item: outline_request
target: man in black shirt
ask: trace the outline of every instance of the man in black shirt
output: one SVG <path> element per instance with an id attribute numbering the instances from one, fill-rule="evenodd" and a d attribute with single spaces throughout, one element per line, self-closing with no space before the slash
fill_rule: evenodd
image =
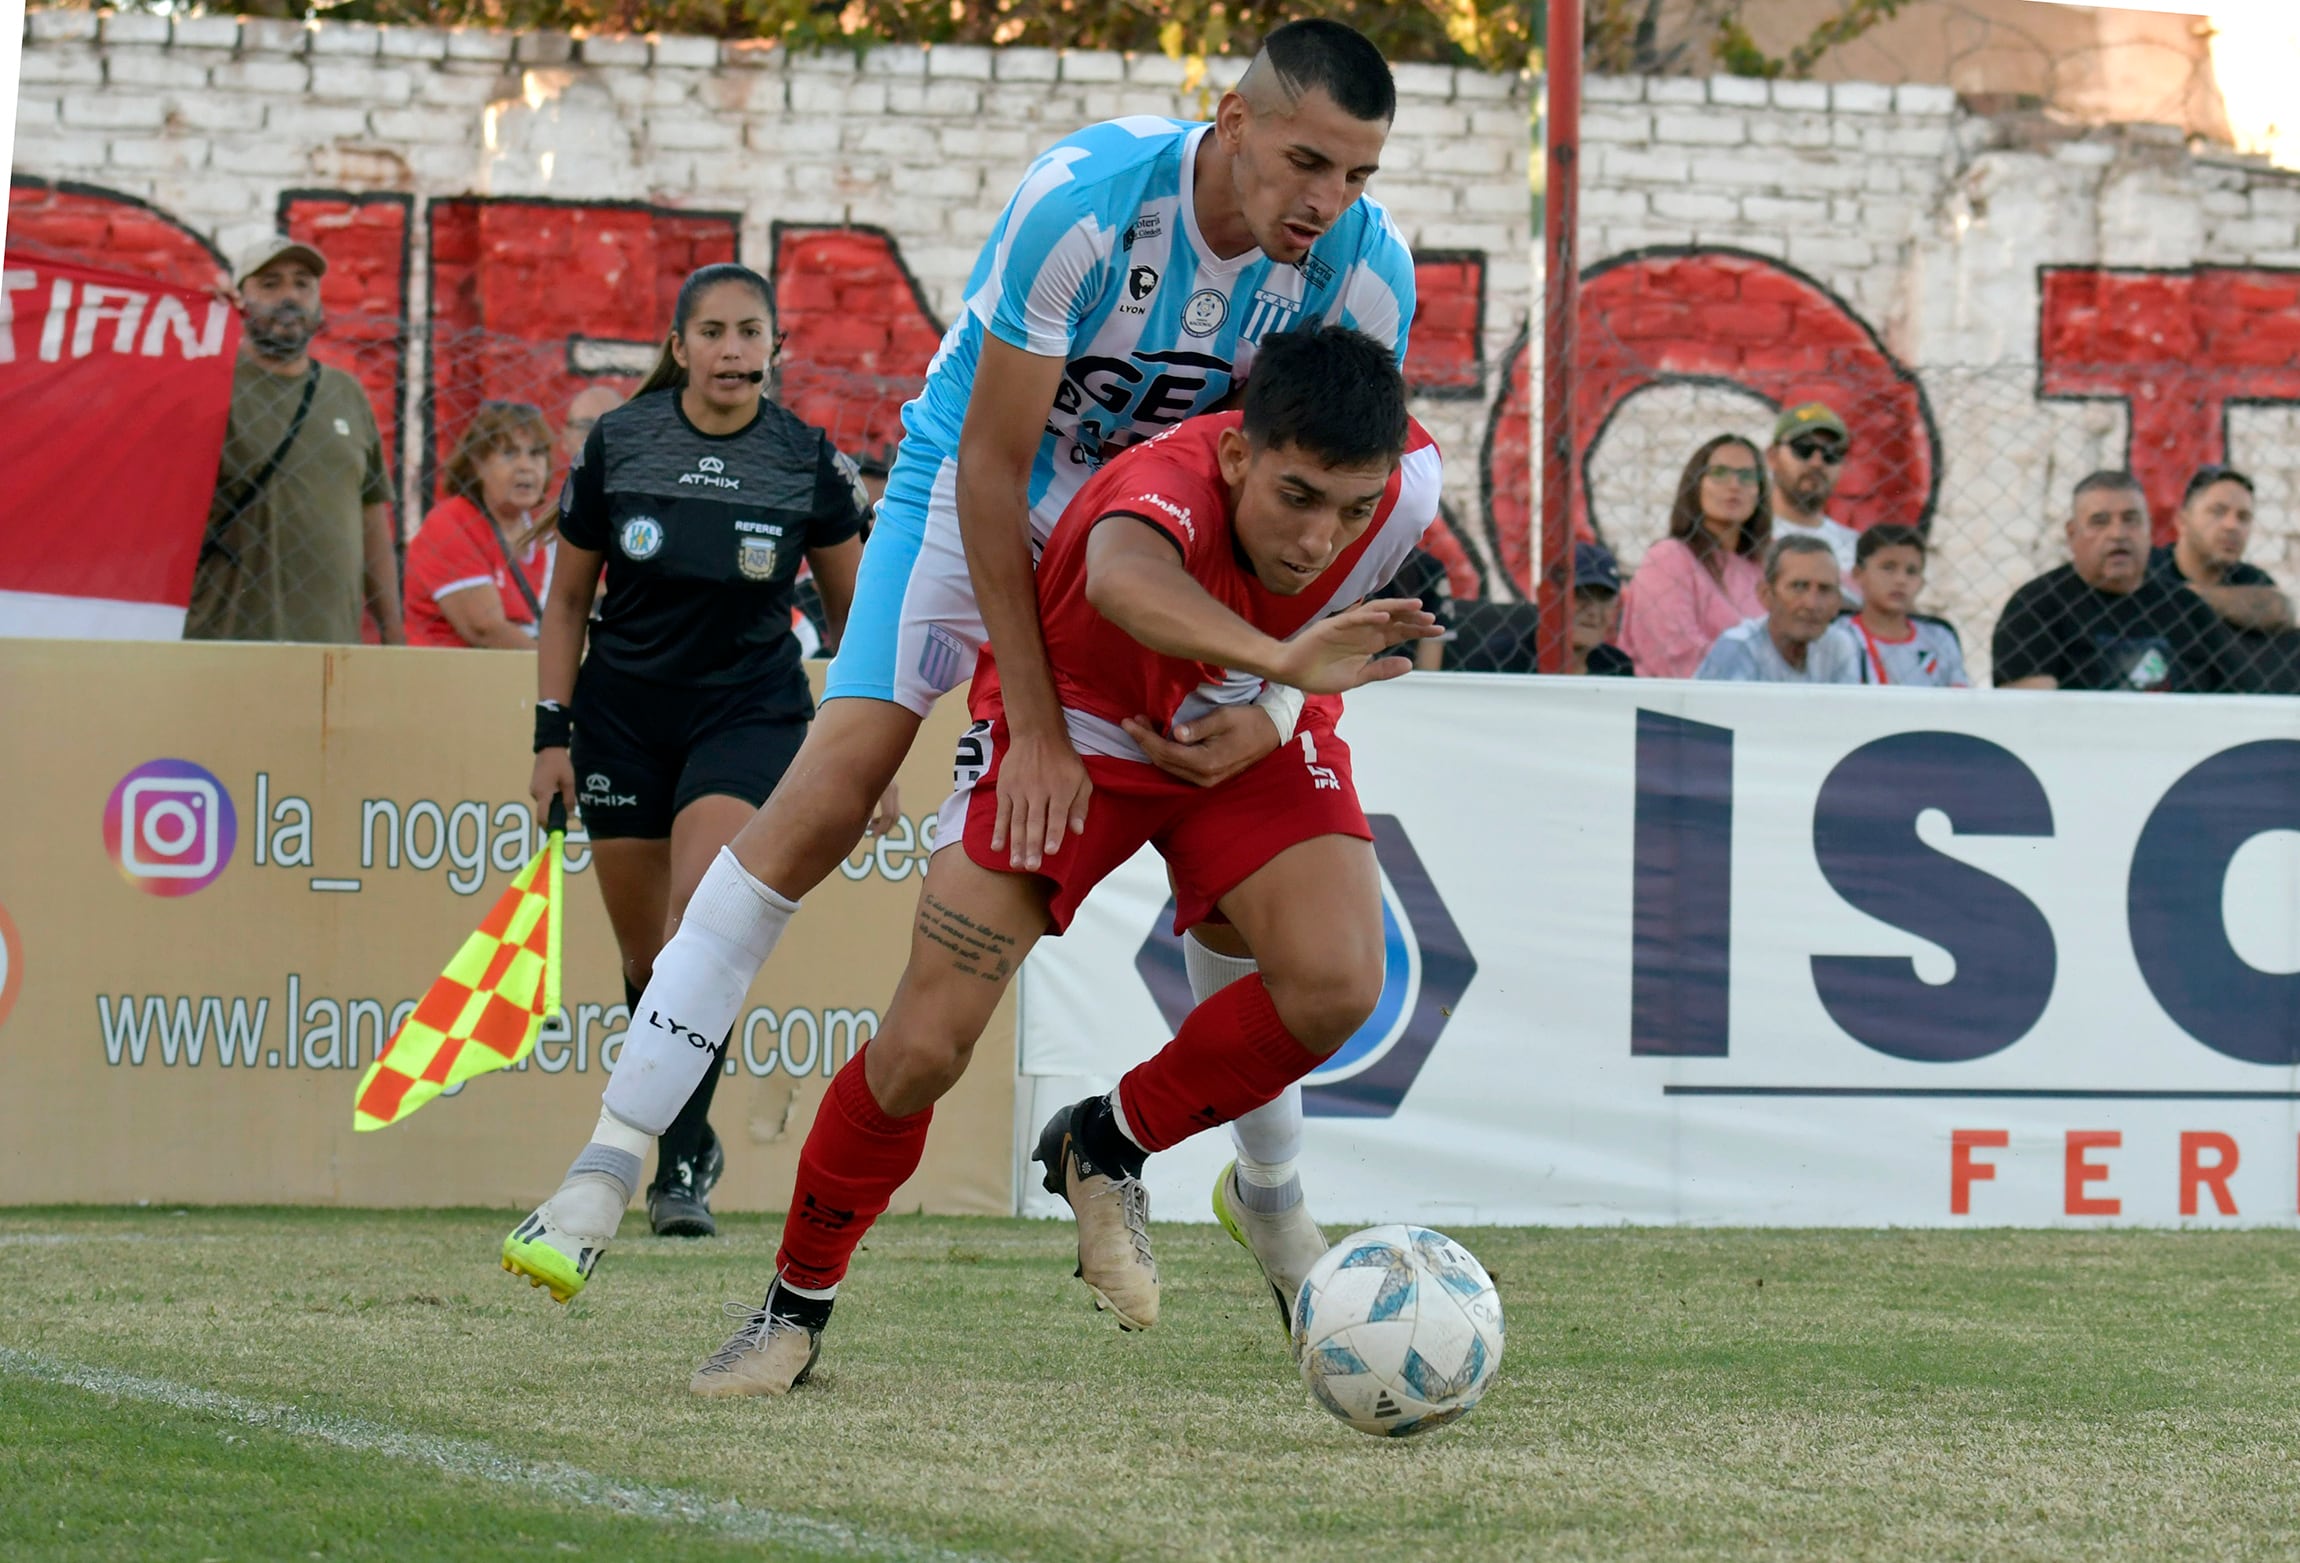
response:
<path id="1" fill-rule="evenodd" d="M 2247 475 L 2222 465 L 2201 467 L 2188 482 L 2178 517 L 2176 542 L 2153 549 L 2149 559 L 2149 574 L 2196 591 L 2230 626 L 2242 631 L 2284 631 L 2294 627 L 2293 605 L 2266 571 L 2243 561 L 2255 521 L 2254 484 Z"/>
<path id="2" fill-rule="evenodd" d="M 2066 532 L 2073 562 L 2026 583 L 2013 594 L 1996 626 L 1993 641 L 1993 680 L 2000 688 L 2220 692 L 2234 688 L 2235 649 L 2228 631 L 2202 596 L 2150 574 L 2147 566 L 2149 522 L 2144 494 L 2129 472 L 2096 472 L 2078 483 Z"/>

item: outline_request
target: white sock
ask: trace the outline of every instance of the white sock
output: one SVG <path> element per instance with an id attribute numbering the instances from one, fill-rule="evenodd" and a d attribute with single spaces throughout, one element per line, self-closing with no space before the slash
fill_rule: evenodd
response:
<path id="1" fill-rule="evenodd" d="M 1185 969 L 1194 1003 L 1201 1004 L 1228 986 L 1258 971 L 1258 965 L 1252 957 L 1234 957 L 1218 953 L 1199 941 L 1193 931 L 1183 935 Z"/>
<path id="2" fill-rule="evenodd" d="M 652 975 L 630 1020 L 624 1046 L 603 1097 L 613 1116 L 653 1137 L 667 1129 L 713 1062 L 715 1047 L 734 1025 L 752 983 L 797 907 L 745 871 L 730 849 L 723 847 L 692 896 L 677 933 L 656 958 Z"/>
<path id="3" fill-rule="evenodd" d="M 577 1234 L 611 1238 L 637 1187 L 643 1156 L 652 1138 L 603 1107 L 591 1140 L 572 1164 L 561 1188 L 550 1201 L 557 1224 Z"/>
<path id="4" fill-rule="evenodd" d="M 1295 1166 L 1302 1144 L 1304 1120 L 1300 1083 L 1295 1082 L 1272 1101 L 1230 1123 L 1242 1200 L 1253 1209 L 1275 1211 L 1289 1208 L 1302 1197 Z M 1194 1002 L 1202 1003 L 1228 986 L 1259 970 L 1252 957 L 1234 957 L 1215 952 L 1188 932 L 1183 937 L 1185 966 Z"/>

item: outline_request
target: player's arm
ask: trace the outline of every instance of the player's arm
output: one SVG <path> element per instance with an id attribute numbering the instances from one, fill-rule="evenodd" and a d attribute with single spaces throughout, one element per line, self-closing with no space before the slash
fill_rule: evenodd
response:
<path id="1" fill-rule="evenodd" d="M 601 429 L 595 424 L 563 486 L 553 564 L 538 624 L 538 703 L 536 760 L 531 774 L 530 795 L 540 813 L 555 793 L 572 812 L 577 806 L 577 791 L 567 743 L 568 713 L 602 569 L 611 521 L 604 477 L 604 447 Z M 555 725 L 560 742 L 544 743 Z"/>
<path id="2" fill-rule="evenodd" d="M 1010 746 L 1001 760 L 992 850 L 1009 850 L 1013 868 L 1032 871 L 1071 834 L 1083 829 L 1092 784 L 1068 737 L 1045 654 L 1037 603 L 1029 523 L 1029 481 L 1063 370 L 1063 359 L 1034 354 L 986 332 L 959 444 L 956 491 L 959 530 L 980 613 L 999 669 Z"/>
<path id="3" fill-rule="evenodd" d="M 1416 598 L 1364 602 L 1323 620 L 1289 641 L 1280 641 L 1248 623 L 1209 594 L 1184 568 L 1175 540 L 1145 519 L 1118 513 L 1098 519 L 1087 542 L 1085 596 L 1095 610 L 1142 645 L 1161 654 L 1241 671 L 1312 693 L 1335 693 L 1405 674 L 1407 662 L 1380 654 L 1399 644 L 1442 633 Z"/>

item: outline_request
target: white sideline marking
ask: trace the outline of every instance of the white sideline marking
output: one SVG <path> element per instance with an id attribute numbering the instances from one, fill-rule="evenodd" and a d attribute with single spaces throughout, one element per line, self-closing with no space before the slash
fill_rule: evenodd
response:
<path id="1" fill-rule="evenodd" d="M 442 1472 L 524 1489 L 561 1502 L 674 1524 L 697 1525 L 734 1540 L 784 1544 L 855 1557 L 892 1560 L 896 1563 L 978 1563 L 968 1555 L 860 1531 L 836 1522 L 746 1506 L 732 1499 L 714 1500 L 685 1489 L 613 1480 L 565 1463 L 530 1461 L 483 1443 L 405 1432 L 361 1419 L 257 1402 L 176 1382 L 59 1361 L 0 1346 L 0 1373 L 124 1399 L 209 1414 L 261 1430 L 427 1465 Z"/>

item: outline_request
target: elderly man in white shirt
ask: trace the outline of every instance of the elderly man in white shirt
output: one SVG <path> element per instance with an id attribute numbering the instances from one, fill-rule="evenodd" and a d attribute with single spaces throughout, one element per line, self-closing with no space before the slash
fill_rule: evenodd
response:
<path id="1" fill-rule="evenodd" d="M 1791 536 L 1772 544 L 1758 596 L 1767 611 L 1719 635 L 1694 675 L 1699 680 L 1801 683 L 1859 683 L 1859 660 L 1850 642 L 1829 633 L 1842 601 L 1834 552 L 1817 537 Z"/>

